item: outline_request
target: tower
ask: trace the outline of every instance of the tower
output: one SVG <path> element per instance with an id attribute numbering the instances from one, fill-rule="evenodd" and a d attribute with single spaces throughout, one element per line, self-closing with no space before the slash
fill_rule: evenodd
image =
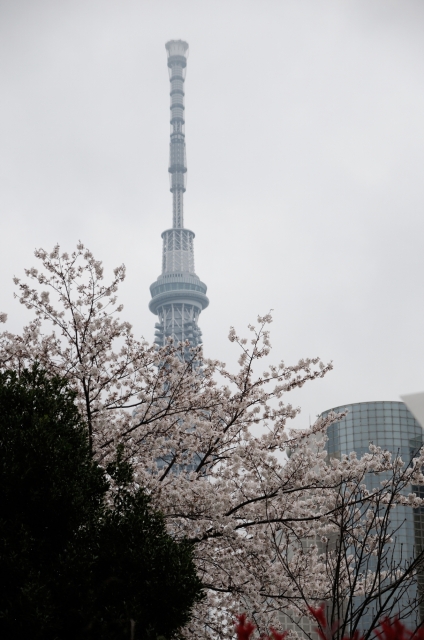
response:
<path id="1" fill-rule="evenodd" d="M 149 304 L 149 309 L 158 316 L 158 321 L 155 325 L 155 343 L 159 346 L 163 346 L 169 336 L 177 342 L 188 340 L 193 347 L 202 343 L 198 321 L 201 311 L 208 306 L 209 301 L 206 295 L 207 288 L 195 273 L 193 242 L 195 234 L 184 227 L 183 210 L 183 195 L 186 189 L 186 159 L 184 123 L 184 83 L 187 60 L 188 44 L 181 40 L 172 40 L 165 45 L 167 51 L 170 82 L 171 109 L 170 160 L 169 165 L 170 185 L 173 201 L 173 213 L 172 228 L 163 232 L 162 273 L 150 287 L 152 299 Z"/>

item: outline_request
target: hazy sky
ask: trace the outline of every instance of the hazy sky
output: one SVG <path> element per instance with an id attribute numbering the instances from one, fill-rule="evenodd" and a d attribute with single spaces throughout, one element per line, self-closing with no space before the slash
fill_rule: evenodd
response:
<path id="1" fill-rule="evenodd" d="M 12 277 L 35 263 L 34 248 L 51 249 L 56 242 L 70 252 L 80 238 L 105 264 L 107 272 L 124 261 L 128 275 L 119 296 L 136 333 L 152 340 L 155 317 L 148 311 L 149 286 L 161 272 L 161 232 L 172 224 L 172 211 L 168 177 L 169 85 L 164 43 L 169 39 L 187 39 L 190 48 L 186 80 L 186 129 L 188 181 L 185 203 L 185 225 L 195 231 L 196 272 L 207 285 L 211 306 L 200 316 L 206 355 L 234 363 L 237 351 L 226 339 L 230 324 L 239 330 L 273 308 L 272 340 L 275 361 L 295 362 L 301 357 L 318 355 L 334 362 L 334 372 L 293 395 L 293 403 L 303 406 L 303 422 L 324 410 L 344 403 L 391 399 L 424 389 L 424 251 L 424 2 L 420 0 L 113 0 L 1 0 L 0 7 L 0 153 L 1 265 L 0 310 L 9 313 L 8 329 L 18 331 L 30 314 L 13 299 Z"/>

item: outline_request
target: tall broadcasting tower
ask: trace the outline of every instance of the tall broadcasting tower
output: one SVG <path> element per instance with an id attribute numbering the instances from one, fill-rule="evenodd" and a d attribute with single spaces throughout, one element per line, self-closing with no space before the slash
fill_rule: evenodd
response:
<path id="1" fill-rule="evenodd" d="M 184 227 L 183 214 L 183 195 L 186 189 L 186 161 L 184 123 L 184 82 L 187 60 L 188 44 L 181 40 L 173 40 L 166 43 L 171 90 L 171 111 L 170 160 L 169 166 L 170 180 L 170 190 L 173 195 L 173 219 L 172 228 L 163 232 L 162 273 L 150 287 L 152 299 L 149 304 L 149 309 L 158 316 L 158 321 L 155 325 L 155 343 L 160 346 L 164 345 L 168 337 L 172 337 L 176 342 L 188 340 L 192 346 L 198 346 L 202 341 L 198 321 L 201 311 L 208 306 L 209 301 L 206 295 L 207 287 L 194 272 L 194 258 L 193 241 L 195 234 Z"/>

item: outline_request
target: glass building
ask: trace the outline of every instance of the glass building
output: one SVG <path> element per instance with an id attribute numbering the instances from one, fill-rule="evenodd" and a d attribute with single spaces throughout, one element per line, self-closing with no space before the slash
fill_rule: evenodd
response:
<path id="1" fill-rule="evenodd" d="M 423 444 L 423 429 L 410 412 L 404 403 L 379 401 L 344 405 L 323 412 L 323 418 L 331 411 L 338 413 L 347 410 L 347 415 L 339 421 L 329 426 L 327 430 L 328 439 L 326 446 L 329 456 L 338 458 L 342 455 L 355 451 L 359 457 L 368 452 L 370 442 L 394 454 L 399 454 L 404 462 L 408 463 L 410 459 Z M 395 535 L 394 561 L 401 562 L 401 557 L 405 559 L 413 557 L 416 549 L 422 550 L 424 538 L 424 516 L 423 509 L 414 509 L 399 505 L 391 513 L 391 525 L 393 530 L 399 528 Z M 376 485 L 376 476 L 368 476 L 365 481 L 368 489 Z M 408 621 L 411 628 L 415 625 L 415 616 Z M 422 492 L 422 488 L 414 488 L 415 492 Z M 398 603 L 401 609 L 403 603 L 401 598 Z M 363 629 L 368 625 L 365 618 Z M 416 595 L 410 592 L 410 596 Z"/>

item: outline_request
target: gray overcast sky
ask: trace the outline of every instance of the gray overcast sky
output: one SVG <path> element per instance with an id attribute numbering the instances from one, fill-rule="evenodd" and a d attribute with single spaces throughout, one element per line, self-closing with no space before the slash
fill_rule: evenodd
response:
<path id="1" fill-rule="evenodd" d="M 169 38 L 186 39 L 190 46 L 186 83 L 186 132 L 188 167 L 185 224 L 195 231 L 196 272 L 207 285 L 211 306 L 200 316 L 206 355 L 234 363 L 237 354 L 226 338 L 230 324 L 241 331 L 258 316 L 273 308 L 272 340 L 275 360 L 291 362 L 314 354 L 335 362 L 332 374 L 294 394 L 293 403 L 303 406 L 303 421 L 332 406 L 366 400 L 398 400 L 400 394 L 423 390 L 424 384 L 423 208 L 424 200 L 424 3 L 420 0 L 178 0 L 1 0 L 0 5 L 0 153 L 1 265 L 0 310 L 9 313 L 8 329 L 18 331 L 30 313 L 13 300 L 12 276 L 35 264 L 34 247 L 52 248 L 56 242 L 71 251 L 80 238 L 110 270 L 124 261 L 129 272 L 120 297 L 137 334 L 152 340 L 155 318 L 148 310 L 149 286 L 160 273 L 162 231 L 172 223 L 168 176 L 169 86 L 164 44 Z"/>

